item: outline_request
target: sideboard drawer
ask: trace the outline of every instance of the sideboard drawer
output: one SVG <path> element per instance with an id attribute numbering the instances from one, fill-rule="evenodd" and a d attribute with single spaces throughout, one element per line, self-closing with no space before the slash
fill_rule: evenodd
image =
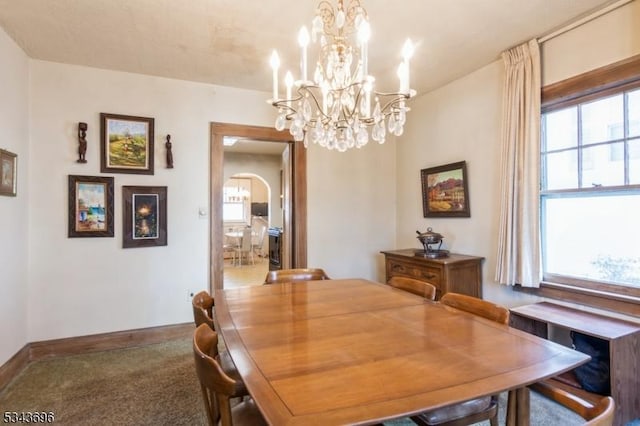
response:
<path id="1" fill-rule="evenodd" d="M 392 276 L 400 276 L 413 278 L 431 283 L 437 290 L 437 299 L 448 292 L 461 293 L 480 298 L 482 297 L 482 282 L 481 265 L 483 258 L 452 253 L 446 258 L 433 259 L 424 257 L 414 249 L 406 249 L 402 250 L 386 251 L 381 252 L 385 255 L 386 279 L 387 283 Z"/>
<path id="2" fill-rule="evenodd" d="M 404 276 L 421 280 L 426 281 L 439 288 L 442 281 L 442 274 L 440 268 L 426 267 L 421 267 L 394 259 L 389 259 L 388 265 L 393 276 Z"/>

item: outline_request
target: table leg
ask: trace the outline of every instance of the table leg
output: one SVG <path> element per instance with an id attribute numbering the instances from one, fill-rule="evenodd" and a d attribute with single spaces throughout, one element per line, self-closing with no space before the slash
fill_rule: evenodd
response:
<path id="1" fill-rule="evenodd" d="M 527 386 L 519 389 L 509 391 L 507 403 L 506 424 L 508 426 L 529 426 L 530 422 L 530 405 L 529 390 Z"/>
<path id="2" fill-rule="evenodd" d="M 516 390 L 510 390 L 508 393 L 507 403 L 506 416 L 506 426 L 516 426 Z"/>

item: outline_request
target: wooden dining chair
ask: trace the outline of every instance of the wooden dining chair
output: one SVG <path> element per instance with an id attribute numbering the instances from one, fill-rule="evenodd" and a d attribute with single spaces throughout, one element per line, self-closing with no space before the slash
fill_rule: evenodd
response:
<path id="1" fill-rule="evenodd" d="M 213 318 L 213 314 L 214 300 L 207 291 L 203 290 L 192 297 L 192 304 L 194 320 L 196 327 L 205 322 L 213 331 L 215 328 Z"/>
<path id="2" fill-rule="evenodd" d="M 436 297 L 436 287 L 430 283 L 412 278 L 396 276 L 394 276 L 387 282 L 390 286 L 412 293 L 425 298 L 425 299 L 433 301 Z"/>
<path id="3" fill-rule="evenodd" d="M 462 294 L 449 292 L 442 296 L 440 302 L 446 305 L 496 322 L 502 324 L 508 325 L 509 321 L 509 310 L 504 307 L 482 299 Z"/>
<path id="4" fill-rule="evenodd" d="M 322 268 L 298 268 L 296 269 L 291 269 L 273 270 L 268 272 L 264 282 L 264 284 L 268 284 L 305 281 L 328 280 L 330 279 Z"/>
<path id="5" fill-rule="evenodd" d="M 230 398 L 241 397 L 247 393 L 244 383 L 231 377 L 224 372 L 219 363 L 217 354 L 218 334 L 205 324 L 202 324 L 196 328 L 193 338 L 193 348 L 196 372 L 200 385 L 209 425 L 235 426 L 258 426 L 267 424 L 253 400 L 249 398 L 243 400 L 231 407 Z"/>
<path id="6" fill-rule="evenodd" d="M 203 290 L 195 295 L 192 300 L 193 311 L 194 315 L 194 320 L 196 327 L 205 324 L 215 331 L 216 329 L 214 321 L 212 309 L 214 305 L 214 299 L 210 296 L 208 292 Z M 219 357 L 219 361 L 222 368 L 225 373 L 235 379 L 240 381 L 242 380 L 236 367 L 227 351 L 216 348 L 216 352 Z M 224 343 L 220 346 L 224 349 Z"/>
<path id="7" fill-rule="evenodd" d="M 498 426 L 498 395 L 482 397 L 423 413 L 410 418 L 417 424 L 423 426 L 463 426 L 486 420 L 490 421 L 491 426 Z M 509 319 L 509 310 L 499 305 L 478 298 L 456 293 L 445 293 L 440 300 L 440 303 L 453 308 L 494 321 L 501 324 L 508 325 Z"/>
<path id="8" fill-rule="evenodd" d="M 531 384 L 529 387 L 533 390 L 571 410 L 586 420 L 585 425 L 594 426 L 610 426 L 613 424 L 615 409 L 615 403 L 612 397 L 608 396 L 604 396 L 594 403 L 583 398 L 562 388 L 556 386 L 546 381 Z"/>

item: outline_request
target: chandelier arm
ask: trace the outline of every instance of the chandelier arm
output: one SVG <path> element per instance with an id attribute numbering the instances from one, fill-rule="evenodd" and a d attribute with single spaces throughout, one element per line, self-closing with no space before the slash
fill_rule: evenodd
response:
<path id="1" fill-rule="evenodd" d="M 393 106 L 410 98 L 406 95 L 402 94 L 384 93 L 386 94 L 376 92 L 376 96 L 378 96 L 378 99 L 390 96 L 395 96 L 394 98 L 386 102 L 380 110 L 382 114 L 386 117 L 395 112 L 392 110 Z"/>

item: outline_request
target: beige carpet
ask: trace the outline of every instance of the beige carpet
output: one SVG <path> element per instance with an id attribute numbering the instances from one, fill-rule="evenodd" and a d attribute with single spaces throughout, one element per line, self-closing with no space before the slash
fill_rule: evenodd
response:
<path id="1" fill-rule="evenodd" d="M 33 363 L 0 393 L 0 408 L 4 411 L 51 411 L 55 413 L 55 423 L 70 425 L 203 425 L 207 422 L 195 373 L 190 339 L 186 338 L 144 347 L 110 351 L 45 360 Z M 566 426 L 583 424 L 578 417 L 533 393 L 531 402 L 532 426 Z M 387 423 L 387 425 L 402 426 L 414 424 L 406 419 Z M 501 424 L 504 424 L 504 395 L 501 395 Z"/>

